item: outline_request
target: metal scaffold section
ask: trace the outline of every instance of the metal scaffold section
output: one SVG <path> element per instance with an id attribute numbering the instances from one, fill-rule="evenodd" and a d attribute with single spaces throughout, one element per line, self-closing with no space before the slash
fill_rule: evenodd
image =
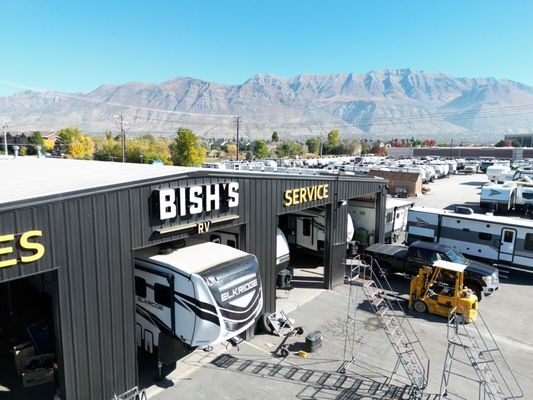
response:
<path id="1" fill-rule="evenodd" d="M 389 380 L 394 376 L 401 365 L 411 385 L 410 399 L 421 399 L 428 382 L 429 359 L 405 313 L 398 299 L 391 295 L 393 291 L 377 261 L 369 256 L 358 255 L 350 261 L 350 273 L 347 279 L 350 284 L 350 289 L 346 325 L 346 331 L 344 350 L 344 359 L 338 371 L 344 373 L 350 366 L 356 362 L 356 337 L 355 333 L 357 308 L 359 307 L 358 294 L 360 288 L 364 293 L 372 309 L 379 321 L 397 356 L 397 361 Z"/>
<path id="2" fill-rule="evenodd" d="M 478 319 L 467 326 L 464 318 L 456 307 L 449 313 L 448 324 L 448 344 L 441 383 L 440 400 L 444 397 L 448 399 L 458 398 L 463 400 L 464 385 L 452 384 L 451 376 L 477 383 L 478 387 L 478 400 L 506 400 L 522 398 L 523 392 L 516 378 L 483 318 L 478 312 Z M 457 368 L 460 364 L 474 370 L 475 376 L 469 376 Z M 461 387 L 461 393 L 457 394 L 457 387 Z M 458 351 L 459 350 L 463 348 L 464 352 Z"/>
<path id="3" fill-rule="evenodd" d="M 144 390 L 141 390 L 136 386 L 119 395 L 115 394 L 112 400 L 147 400 L 147 396 Z"/>

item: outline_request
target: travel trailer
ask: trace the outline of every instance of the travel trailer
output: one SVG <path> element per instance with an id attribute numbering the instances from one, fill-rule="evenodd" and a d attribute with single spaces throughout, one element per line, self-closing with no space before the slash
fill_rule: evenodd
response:
<path id="1" fill-rule="evenodd" d="M 289 246 L 305 252 L 320 256 L 324 256 L 325 246 L 325 236 L 326 224 L 325 211 L 320 208 L 313 208 L 300 211 L 284 216 L 283 221 L 280 218 L 280 225 L 286 235 Z M 347 218 L 347 233 L 346 231 L 347 242 L 351 241 L 354 234 L 354 225 L 351 217 L 348 213 Z"/>
<path id="2" fill-rule="evenodd" d="M 358 242 L 364 245 L 372 244 L 375 236 L 376 222 L 375 203 L 372 201 L 349 200 L 348 205 L 348 211 L 352 218 Z M 386 201 L 385 222 L 384 237 L 386 243 L 397 243 L 401 238 L 401 233 L 405 230 L 407 222 L 407 212 L 414 204 L 414 202 L 390 197 L 387 197 Z M 368 238 L 366 241 L 365 236 Z"/>
<path id="3" fill-rule="evenodd" d="M 407 244 L 412 243 L 417 240 L 439 243 L 453 248 L 470 258 L 477 259 L 491 263 L 529 268 L 533 268 L 533 221 L 489 214 L 475 214 L 471 209 L 459 206 L 456 212 L 447 210 L 421 207 L 413 207 L 408 211 L 407 232 Z"/>
<path id="4" fill-rule="evenodd" d="M 481 189 L 480 198 L 480 207 L 488 211 L 502 211 L 506 212 L 514 208 L 517 189 L 517 183 L 514 181 L 508 181 L 502 184 L 490 182 L 483 185 Z"/>
<path id="5" fill-rule="evenodd" d="M 160 333 L 178 339 L 188 348 L 205 347 L 233 339 L 254 324 L 262 309 L 263 301 L 261 281 L 257 258 L 253 255 L 225 245 L 207 242 L 180 248 L 164 247 L 153 247 L 135 251 L 135 287 L 137 318 L 136 323 L 136 335 L 137 345 L 152 353 L 159 344 Z"/>

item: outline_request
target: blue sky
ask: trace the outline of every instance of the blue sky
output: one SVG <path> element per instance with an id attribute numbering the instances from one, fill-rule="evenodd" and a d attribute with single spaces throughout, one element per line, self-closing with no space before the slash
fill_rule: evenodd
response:
<path id="1" fill-rule="evenodd" d="M 271 73 L 287 78 L 303 73 L 363 73 L 373 70 L 410 67 L 418 70 L 443 72 L 462 77 L 491 77 L 511 79 L 533 86 L 533 0 L 496 1 L 484 0 L 391 0 L 301 1 L 291 0 L 153 1 L 0 0 L 0 97 L 28 88 L 75 92 L 88 92 L 103 84 L 135 81 L 160 82 L 183 76 L 230 84 L 241 83 L 256 73 Z"/>

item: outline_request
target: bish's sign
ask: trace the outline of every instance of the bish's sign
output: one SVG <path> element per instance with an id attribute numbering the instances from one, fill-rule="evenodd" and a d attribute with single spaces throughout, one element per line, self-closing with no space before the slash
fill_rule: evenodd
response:
<path id="1" fill-rule="evenodd" d="M 180 217 L 185 219 L 193 215 L 208 213 L 217 210 L 226 211 L 239 205 L 239 186 L 238 182 L 231 182 L 227 183 L 215 183 L 215 184 L 169 189 L 160 189 L 152 192 L 152 217 L 160 221 L 164 221 Z"/>

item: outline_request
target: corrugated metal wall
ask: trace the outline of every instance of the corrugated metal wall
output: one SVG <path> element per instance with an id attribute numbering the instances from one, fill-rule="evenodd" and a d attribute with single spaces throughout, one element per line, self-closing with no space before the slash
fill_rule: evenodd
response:
<path id="1" fill-rule="evenodd" d="M 120 188 L 109 188 L 104 191 L 85 194 L 70 200 L 48 200 L 43 204 L 25 208 L 22 204 L 16 209 L 0 209 L 0 235 L 38 229 L 43 231 L 42 241 L 46 249 L 44 257 L 36 262 L 9 268 L 0 268 L 0 282 L 54 269 L 58 270 L 59 305 L 62 340 L 59 347 L 64 357 L 59 360 L 65 377 L 63 399 L 107 399 L 135 385 L 137 381 L 133 271 L 133 249 L 179 238 L 183 233 L 154 238 L 154 230 L 180 223 L 176 221 L 155 226 L 150 225 L 150 197 L 153 190 L 161 188 L 234 181 L 239 182 L 240 203 L 237 209 L 230 209 L 227 213 L 213 212 L 207 219 L 214 219 L 227 214 L 238 214 L 240 218 L 226 225 L 242 225 L 245 232 L 244 250 L 256 254 L 261 266 L 265 297 L 265 311 L 275 311 L 275 269 L 277 216 L 294 210 L 329 204 L 326 209 L 331 218 L 326 246 L 340 248 L 346 241 L 346 207 L 337 207 L 338 201 L 355 198 L 382 191 L 385 183 L 381 180 L 340 177 L 320 178 L 269 177 L 262 175 L 235 175 L 219 172 L 201 172 L 136 187 Z M 318 185 L 326 182 L 330 185 L 328 198 L 289 207 L 283 207 L 283 193 L 289 189 Z M 337 251 L 327 255 L 326 261 L 337 266 L 328 271 L 325 284 L 329 287 L 339 282 L 344 272 Z M 186 222 L 206 220 L 206 215 L 199 215 Z"/>

